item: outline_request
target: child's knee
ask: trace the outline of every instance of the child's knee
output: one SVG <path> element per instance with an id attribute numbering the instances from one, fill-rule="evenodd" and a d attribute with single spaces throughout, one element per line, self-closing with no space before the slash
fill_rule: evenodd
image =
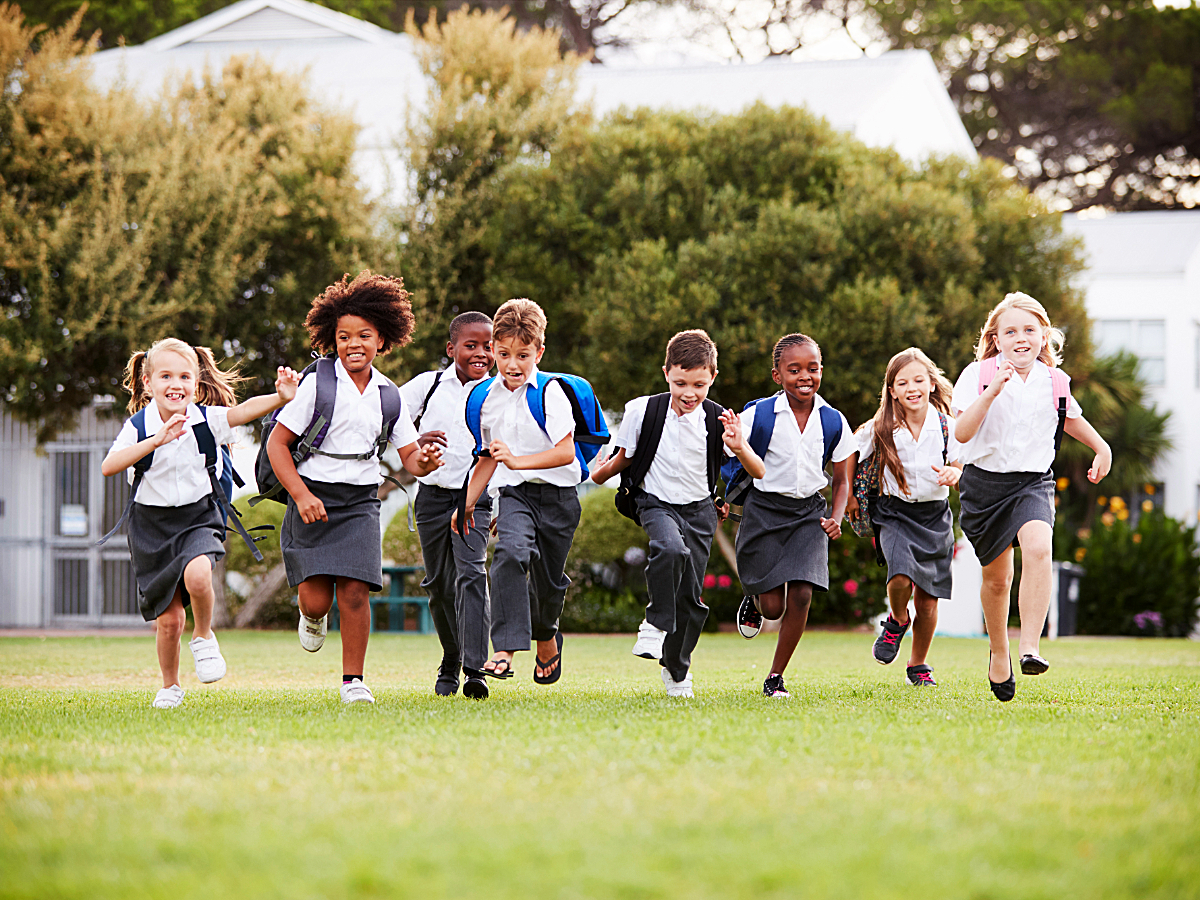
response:
<path id="1" fill-rule="evenodd" d="M 690 559 L 690 552 L 682 541 L 668 541 L 652 540 L 649 543 L 649 552 L 648 556 L 651 561 L 660 561 L 674 566 L 685 563 Z"/>
<path id="2" fill-rule="evenodd" d="M 204 597 L 212 593 L 212 568 L 211 563 L 207 556 L 200 556 L 192 560 L 184 569 L 183 582 L 190 595 Z"/>
<path id="3" fill-rule="evenodd" d="M 898 575 L 889 580 L 887 587 L 890 592 L 898 592 L 902 594 L 909 594 L 912 592 L 913 584 L 910 578 L 904 575 Z"/>
<path id="4" fill-rule="evenodd" d="M 923 619 L 931 617 L 936 617 L 938 605 L 938 599 L 926 596 L 921 596 L 914 598 L 913 603 L 917 619 Z"/>
<path id="5" fill-rule="evenodd" d="M 1011 586 L 1013 578 L 1013 569 L 1008 566 L 996 566 L 994 567 L 984 567 L 982 574 L 982 581 L 985 588 L 993 590 L 1008 590 Z"/>
<path id="6" fill-rule="evenodd" d="M 781 592 L 778 594 L 761 594 L 758 598 L 758 606 L 760 611 L 764 617 L 772 620 L 780 618 L 784 614 L 785 608 L 785 603 Z"/>
<path id="7" fill-rule="evenodd" d="M 364 582 L 353 580 L 344 581 L 337 584 L 337 601 L 340 608 L 358 611 L 369 605 L 369 586 Z"/>
<path id="8" fill-rule="evenodd" d="M 169 640 L 179 640 L 186 626 L 186 612 L 181 603 L 175 602 L 161 615 L 156 619 L 156 626 L 160 634 Z"/>

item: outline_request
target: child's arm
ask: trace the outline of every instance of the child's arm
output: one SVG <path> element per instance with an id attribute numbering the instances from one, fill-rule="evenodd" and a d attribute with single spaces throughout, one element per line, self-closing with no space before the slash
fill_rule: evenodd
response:
<path id="1" fill-rule="evenodd" d="M 848 493 L 845 514 L 852 522 L 856 522 L 861 510 L 857 498 L 852 491 Z M 849 470 L 849 483 L 852 484 L 855 477 L 858 457 L 858 452 L 856 451 L 844 462 L 848 464 Z"/>
<path id="2" fill-rule="evenodd" d="M 497 440 L 492 441 L 489 447 L 492 459 L 498 463 L 502 463 L 512 470 L 550 469 L 568 465 L 575 457 L 573 433 L 568 433 L 552 449 L 524 456 L 515 456 L 504 442 Z"/>
<path id="3" fill-rule="evenodd" d="M 954 436 L 959 443 L 967 443 L 975 436 L 995 399 L 1000 395 L 1004 386 L 1015 374 L 1015 366 L 1006 359 L 1000 366 L 994 379 L 984 392 L 965 410 L 960 411 L 957 415 Z"/>
<path id="4" fill-rule="evenodd" d="M 830 518 L 821 520 L 821 525 L 831 540 L 835 540 L 841 537 L 840 521 L 845 514 L 850 492 L 850 486 L 852 475 L 852 460 L 856 454 L 852 454 L 851 457 L 833 464 L 833 500 Z"/>
<path id="5" fill-rule="evenodd" d="M 413 442 L 398 449 L 401 461 L 405 469 L 415 476 L 419 477 L 427 475 L 443 464 L 441 447 L 437 443 L 429 442 L 422 444 L 418 442 Z"/>
<path id="6" fill-rule="evenodd" d="M 1111 449 L 1107 443 L 1084 417 L 1080 416 L 1076 418 L 1068 418 L 1064 425 L 1064 431 L 1093 450 L 1096 454 L 1092 465 L 1087 474 L 1088 479 L 1093 483 L 1097 483 L 1109 473 L 1112 462 L 1112 454 Z"/>
<path id="7" fill-rule="evenodd" d="M 481 456 L 477 461 L 468 486 L 465 501 L 465 511 L 464 534 L 469 533 L 474 520 L 474 511 L 476 503 L 486 488 L 497 466 L 496 460 L 486 456 Z M 457 519 L 458 513 L 457 508 L 452 514 L 450 526 L 452 531 L 457 531 Z"/>
<path id="8" fill-rule="evenodd" d="M 298 437 L 282 424 L 277 422 L 268 437 L 267 450 L 272 469 L 279 482 L 292 498 L 303 521 L 308 525 L 320 520 L 329 521 L 322 502 L 310 491 L 298 473 L 290 452 L 289 445 Z"/>
<path id="9" fill-rule="evenodd" d="M 181 436 L 186 427 L 187 415 L 176 413 L 159 430 L 156 434 L 130 446 L 110 452 L 103 460 L 101 470 L 105 477 L 118 474 L 136 463 L 157 448 Z"/>
<path id="10" fill-rule="evenodd" d="M 591 479 L 596 485 L 602 485 L 612 477 L 619 474 L 630 465 L 632 461 L 631 457 L 626 456 L 625 447 L 620 447 L 615 454 L 606 459 L 602 459 L 592 472 Z"/>
<path id="11" fill-rule="evenodd" d="M 259 418 L 281 407 L 294 397 L 301 377 L 290 367 L 278 367 L 275 385 L 277 392 L 249 398 L 228 410 L 227 420 L 230 427 L 237 427 Z"/>
<path id="12" fill-rule="evenodd" d="M 722 439 L 728 449 L 733 452 L 740 461 L 748 474 L 755 479 L 762 479 L 765 475 L 765 465 L 749 445 L 745 438 L 740 417 L 737 413 L 730 409 L 726 409 L 720 416 L 724 428 Z"/>

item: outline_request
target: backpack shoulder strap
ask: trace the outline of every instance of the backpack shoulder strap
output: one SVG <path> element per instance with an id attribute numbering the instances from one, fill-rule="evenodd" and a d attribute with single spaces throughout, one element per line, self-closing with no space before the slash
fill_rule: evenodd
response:
<path id="1" fill-rule="evenodd" d="M 382 417 L 381 430 L 376 441 L 376 456 L 382 458 L 392 437 L 394 429 L 401 412 L 401 398 L 399 390 L 395 384 L 389 380 L 379 386 Z"/>
<path id="2" fill-rule="evenodd" d="M 465 414 L 466 424 L 475 441 L 474 455 L 478 456 L 483 449 L 481 419 L 482 408 L 493 383 L 498 376 L 493 376 L 476 385 L 469 394 L 465 406 Z"/>
<path id="3" fill-rule="evenodd" d="M 533 389 L 525 388 L 527 402 L 531 413 L 535 421 L 542 430 L 546 433 L 545 393 L 550 382 L 559 379 L 539 371 L 536 377 L 536 383 Z"/>
<path id="4" fill-rule="evenodd" d="M 715 499 L 717 492 L 717 483 L 720 476 L 720 470 L 725 458 L 722 426 L 719 417 L 725 410 L 722 406 L 706 398 L 702 404 L 705 411 L 705 419 L 707 438 L 707 474 L 710 491 Z"/>
<path id="5" fill-rule="evenodd" d="M 943 465 L 948 465 L 948 453 L 949 439 L 948 420 L 946 414 L 937 409 L 938 418 L 943 439 Z"/>
<path id="6" fill-rule="evenodd" d="M 773 432 L 776 417 L 774 407 L 776 400 L 776 395 L 748 403 L 746 409 L 754 406 L 754 418 L 748 441 L 751 448 L 760 459 L 764 459 L 768 449 Z"/>
<path id="7" fill-rule="evenodd" d="M 631 457 L 630 465 L 623 474 L 627 475 L 625 480 L 631 489 L 640 486 L 648 473 L 661 440 L 670 401 L 670 393 L 661 393 L 649 397 L 644 413 L 638 442 Z"/>
<path id="8" fill-rule="evenodd" d="M 207 422 L 207 417 L 204 407 L 200 407 L 205 416 L 203 421 L 195 423 L 192 427 L 199 451 L 205 457 L 205 466 L 215 474 L 215 469 L 217 457 L 217 451 L 215 439 Z"/>
<path id="9" fill-rule="evenodd" d="M 413 422 L 415 428 L 420 429 L 420 423 L 426 410 L 429 401 L 438 388 L 441 380 L 446 370 L 438 370 L 435 374 L 431 386 L 426 394 L 416 415 Z"/>
<path id="10" fill-rule="evenodd" d="M 315 398 L 313 416 L 307 429 L 295 444 L 292 453 L 293 458 L 297 463 L 307 458 L 315 447 L 319 446 L 332 420 L 336 396 L 336 371 L 334 361 L 328 357 L 321 357 L 305 369 L 302 379 L 311 373 L 316 379 Z"/>
<path id="11" fill-rule="evenodd" d="M 978 393 L 982 395 L 994 379 L 998 371 L 999 365 L 999 356 L 992 356 L 980 361 L 980 365 L 978 375 Z"/>
<path id="12" fill-rule="evenodd" d="M 1058 420 L 1056 428 L 1054 443 L 1056 453 L 1060 450 L 1070 398 L 1069 380 L 1064 372 L 1057 367 L 1050 367 L 1050 372 L 1052 388 L 1052 400 L 1056 409 Z"/>
<path id="13" fill-rule="evenodd" d="M 824 405 L 818 408 L 822 429 L 823 445 L 822 470 L 828 465 L 832 457 L 833 452 L 842 437 L 842 416 L 837 410 L 830 406 Z"/>

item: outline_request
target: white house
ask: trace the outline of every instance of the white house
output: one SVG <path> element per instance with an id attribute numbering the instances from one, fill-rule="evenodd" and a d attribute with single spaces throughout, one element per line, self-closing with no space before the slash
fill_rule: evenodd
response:
<path id="1" fill-rule="evenodd" d="M 1200 504 L 1200 210 L 1113 213 L 1102 217 L 1064 215 L 1064 231 L 1082 238 L 1088 266 L 1082 280 L 1088 313 L 1093 320 L 1098 353 L 1131 350 L 1141 360 L 1141 373 L 1151 386 L 1150 395 L 1160 409 L 1172 411 L 1168 432 L 1174 446 L 1156 465 L 1156 499 L 1168 515 L 1196 523 Z"/>

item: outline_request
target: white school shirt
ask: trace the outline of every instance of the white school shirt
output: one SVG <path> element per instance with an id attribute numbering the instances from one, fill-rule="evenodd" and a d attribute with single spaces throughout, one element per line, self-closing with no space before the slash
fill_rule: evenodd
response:
<path id="1" fill-rule="evenodd" d="M 943 451 L 946 447 L 945 460 L 950 463 L 957 461 L 961 449 L 954 436 L 955 420 L 947 415 L 948 443 L 944 443 L 937 409 L 930 404 L 918 438 L 914 439 L 906 426 L 902 425 L 894 431 L 893 437 L 900 463 L 905 473 L 909 494 L 903 494 L 895 477 L 890 468 L 884 467 L 880 485 L 880 493 L 910 502 L 946 500 L 949 495 L 949 487 L 937 484 L 937 475 L 930 466 L 943 466 Z M 873 422 L 867 422 L 856 436 L 860 462 L 874 453 L 874 433 Z"/>
<path id="2" fill-rule="evenodd" d="M 708 436 L 703 404 L 684 416 L 677 414 L 669 403 L 660 441 L 642 486 L 645 491 L 663 502 L 680 505 L 707 499 L 710 495 L 707 471 Z M 632 456 L 642 432 L 649 396 L 643 396 L 627 402 L 614 447 L 625 449 L 627 458 Z"/>
<path id="3" fill-rule="evenodd" d="M 187 408 L 187 426 L 180 437 L 154 449 L 152 462 L 137 490 L 134 501 L 148 506 L 177 507 L 197 502 L 213 492 L 203 457 L 191 426 L 205 420 L 205 414 L 192 402 Z M 228 409 L 220 406 L 209 406 L 207 421 L 217 447 L 217 476 L 223 472 L 223 455 L 218 448 L 233 439 L 233 431 L 228 422 Z M 139 442 L 135 425 L 127 419 L 110 448 L 110 453 L 133 446 Z M 154 401 L 145 408 L 146 437 L 153 437 L 165 424 Z M 135 477 L 134 466 L 127 468 L 127 479 L 131 485 Z"/>
<path id="4" fill-rule="evenodd" d="M 336 389 L 333 417 L 319 449 L 330 453 L 351 454 L 365 453 L 373 449 L 382 426 L 383 417 L 379 387 L 391 381 L 372 367 L 370 380 L 365 390 L 360 393 L 339 358 L 335 361 Z M 360 485 L 377 485 L 382 483 L 379 460 L 375 456 L 362 460 L 340 460 L 314 453 L 297 466 L 298 474 L 314 482 Z M 276 421 L 298 436 L 304 435 L 314 414 L 317 378 L 314 372 L 302 380 L 293 400 L 283 407 Z M 400 415 L 393 430 L 391 444 L 402 447 L 415 442 L 418 436 L 409 418 L 405 415 L 402 398 Z"/>
<path id="5" fill-rule="evenodd" d="M 1054 460 L 1054 437 L 1058 421 L 1058 412 L 1053 403 L 1053 390 L 1049 367 L 1035 360 L 1026 381 L 1017 374 L 1010 378 L 992 404 L 974 437 L 961 446 L 960 461 L 993 472 L 1043 472 L 1049 470 Z M 955 384 L 951 405 L 954 415 L 960 415 L 979 398 L 979 361 L 965 367 Z M 1068 404 L 1067 418 L 1075 419 L 1083 415 L 1080 406 L 1072 396 Z M 999 363 L 1005 361 L 1001 353 Z"/>
<path id="6" fill-rule="evenodd" d="M 570 403 L 561 385 L 554 381 L 546 387 L 545 398 L 546 432 L 539 427 L 528 406 L 526 391 L 535 389 L 538 368 L 534 366 L 526 382 L 513 391 L 508 390 L 502 377 L 498 376 L 490 387 L 481 409 L 481 434 L 484 448 L 493 440 L 503 441 L 515 456 L 526 456 L 552 449 L 565 437 L 573 434 L 575 422 Z M 581 482 L 581 471 L 578 459 L 573 457 L 569 464 L 549 469 L 513 470 L 499 463 L 491 480 L 489 489 L 494 495 L 503 486 L 513 486 L 526 482 L 543 483 L 564 487 L 574 487 Z"/>
<path id="7" fill-rule="evenodd" d="M 810 497 L 826 486 L 827 480 L 822 465 L 824 450 L 823 430 L 818 408 L 830 405 L 818 395 L 814 398 L 813 408 L 802 433 L 789 405 L 787 395 L 781 392 L 775 399 L 774 409 L 776 420 L 767 451 L 763 460 L 766 470 L 764 478 L 753 480 L 754 487 L 759 490 L 798 499 Z M 839 412 L 842 424 L 841 438 L 835 446 L 831 458 L 834 463 L 844 461 L 858 449 L 852 430 L 844 416 Z M 753 425 L 756 405 L 740 414 L 744 438 L 748 439 Z M 734 455 L 726 448 L 727 455 Z"/>
<path id="8" fill-rule="evenodd" d="M 428 475 L 416 478 L 422 484 L 434 485 L 448 489 L 461 489 L 471 465 L 474 446 L 474 439 L 466 425 L 465 410 L 467 398 L 473 388 L 485 379 L 479 379 L 462 384 L 453 366 L 444 371 L 436 389 L 429 399 L 421 418 L 420 433 L 436 430 L 445 432 L 447 444 L 442 450 L 443 465 Z M 434 370 L 416 376 L 400 388 L 402 400 L 402 417 L 414 423 L 437 375 Z"/>

